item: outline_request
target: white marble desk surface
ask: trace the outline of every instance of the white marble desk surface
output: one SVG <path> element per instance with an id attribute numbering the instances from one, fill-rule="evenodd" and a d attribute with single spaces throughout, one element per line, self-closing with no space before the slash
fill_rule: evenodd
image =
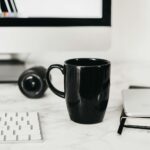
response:
<path id="1" fill-rule="evenodd" d="M 92 125 L 83 125 L 72 122 L 69 118 L 65 103 L 65 100 L 55 96 L 49 89 L 46 93 L 45 97 L 41 99 L 37 100 L 32 100 L 28 99 L 22 95 L 16 85 L 0 84 L 0 111 L 38 111 L 40 114 L 44 139 L 43 143 L 32 143 L 10 144 L 0 144 L 0 150 L 64 150 L 121 150 L 133 149 L 140 150 L 150 150 L 150 131 L 144 130 L 124 129 L 123 135 L 119 136 L 117 133 L 122 104 L 121 95 L 121 90 L 127 88 L 129 84 L 137 84 L 150 85 L 150 64 L 146 64 L 128 63 L 113 63 L 112 66 L 111 89 L 110 99 L 107 111 L 103 122 L 98 124 Z M 62 83 L 59 79 L 56 84 L 57 88 Z"/>

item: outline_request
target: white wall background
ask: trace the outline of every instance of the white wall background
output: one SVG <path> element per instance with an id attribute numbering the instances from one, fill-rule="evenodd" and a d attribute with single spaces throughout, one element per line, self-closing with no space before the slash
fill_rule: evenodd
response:
<path id="1" fill-rule="evenodd" d="M 114 59 L 129 60 L 139 60 L 150 61 L 150 0 L 112 0 L 113 4 L 113 9 L 112 14 L 113 12 L 112 28 L 113 32 L 112 33 L 112 46 L 108 55 Z"/>
<path id="2" fill-rule="evenodd" d="M 112 59 L 119 60 L 135 60 L 150 61 L 150 0 L 112 0 L 112 46 L 109 52 L 105 53 L 101 53 L 102 56 L 108 57 Z"/>

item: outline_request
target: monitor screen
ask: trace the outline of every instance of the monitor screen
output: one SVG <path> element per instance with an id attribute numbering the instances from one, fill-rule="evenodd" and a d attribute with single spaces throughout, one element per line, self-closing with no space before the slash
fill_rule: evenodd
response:
<path id="1" fill-rule="evenodd" d="M 17 8 L 18 8 L 19 16 L 22 17 L 49 17 L 70 18 L 102 18 L 102 0 L 15 0 Z"/>

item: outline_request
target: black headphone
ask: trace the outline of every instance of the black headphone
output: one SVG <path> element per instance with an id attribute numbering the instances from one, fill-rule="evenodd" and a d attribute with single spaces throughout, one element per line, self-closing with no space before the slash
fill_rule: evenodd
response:
<path id="1" fill-rule="evenodd" d="M 37 67 L 30 68 L 24 71 L 20 76 L 18 80 L 18 85 L 20 90 L 26 97 L 31 98 L 41 98 L 44 94 L 47 89 L 48 85 L 47 87 L 46 76 L 46 70 L 47 72 L 46 68 L 45 68 L 41 66 L 37 66 Z"/>

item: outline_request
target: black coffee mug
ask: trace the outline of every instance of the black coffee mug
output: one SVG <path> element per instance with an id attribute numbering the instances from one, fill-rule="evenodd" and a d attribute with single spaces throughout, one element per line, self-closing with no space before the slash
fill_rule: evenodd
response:
<path id="1" fill-rule="evenodd" d="M 78 59 L 72 59 L 65 61 L 65 62 L 64 66 L 57 64 L 52 65 L 48 68 L 46 78 L 47 76 L 47 81 L 50 88 L 55 94 L 61 97 L 66 99 L 66 102 L 70 118 L 74 121 L 79 123 L 88 124 L 97 123 L 102 121 L 103 120 L 107 105 L 109 97 L 110 81 L 110 66 L 111 66 L 109 61 L 101 59 L 80 58 Z M 49 77 L 50 77 L 50 71 L 55 68 L 60 69 L 61 71 L 64 75 L 64 86 L 65 92 L 62 92 L 58 90 L 53 86 Z"/>

